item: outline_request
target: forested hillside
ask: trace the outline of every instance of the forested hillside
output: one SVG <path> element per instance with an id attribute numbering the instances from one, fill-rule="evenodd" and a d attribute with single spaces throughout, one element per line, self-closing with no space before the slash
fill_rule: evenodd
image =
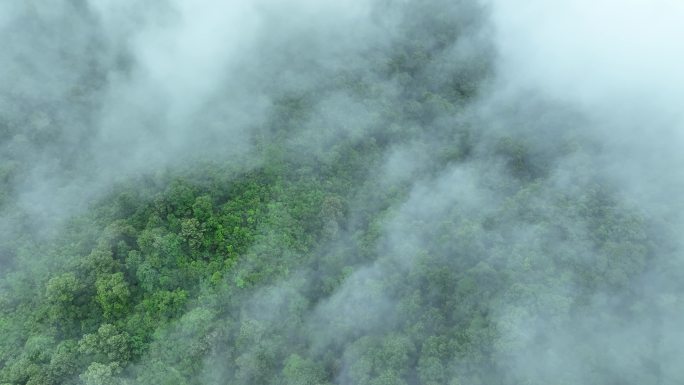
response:
<path id="1" fill-rule="evenodd" d="M 492 2 L 435 0 L 424 1 L 274 2 L 167 1 L 150 4 L 66 1 L 1 5 L 0 27 L 8 45 L 1 57 L 0 94 L 0 384 L 169 385 L 213 384 L 340 385 L 677 384 L 684 380 L 681 297 L 680 205 L 661 200 L 677 183 L 641 187 L 596 121 L 579 105 L 552 98 L 531 89 L 505 90 Z"/>

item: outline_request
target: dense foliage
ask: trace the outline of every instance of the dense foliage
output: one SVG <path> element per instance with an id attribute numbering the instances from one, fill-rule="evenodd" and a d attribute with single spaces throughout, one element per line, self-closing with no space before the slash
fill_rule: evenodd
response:
<path id="1" fill-rule="evenodd" d="M 558 186 L 559 160 L 593 153 L 594 149 L 572 126 L 546 131 L 533 127 L 500 129 L 467 114 L 491 71 L 487 47 L 451 69 L 444 68 L 445 57 L 453 57 L 452 44 L 474 27 L 434 11 L 407 9 L 400 35 L 389 48 L 370 53 L 364 68 L 322 73 L 315 87 L 279 93 L 268 118 L 253 139 L 253 163 L 192 157 L 185 165 L 160 169 L 118 181 L 84 211 L 74 215 L 48 234 L 38 235 L 29 216 L 14 202 L 21 164 L 5 163 L 1 171 L 3 210 L 17 228 L 12 243 L 1 247 L 6 260 L 0 282 L 0 384 L 63 384 L 298 384 L 423 385 L 576 384 L 577 370 L 522 369 L 520 353 L 541 352 L 553 361 L 570 354 L 593 380 L 584 384 L 653 383 L 663 382 L 658 364 L 647 359 L 659 343 L 657 338 L 628 360 L 635 372 L 614 373 L 610 352 L 595 351 L 591 339 L 559 341 L 561 335 L 580 336 L 634 319 L 657 323 L 650 313 L 666 314 L 668 301 L 653 302 L 648 292 L 634 292 L 634 284 L 649 268 L 659 240 L 640 211 L 621 200 L 612 186 L 603 182 L 581 161 L 566 167 L 572 186 Z M 354 99 L 354 110 L 372 116 L 359 123 L 353 114 L 326 114 L 324 101 L 341 94 Z M 4 125 L 2 135 L 15 140 L 22 122 Z M 24 140 L 38 147 L 52 139 L 22 134 Z M 602 310 L 586 322 L 577 315 L 596 311 L 598 300 Z M 337 127 L 363 124 L 360 130 Z M 311 132 L 311 121 L 322 126 Z"/>

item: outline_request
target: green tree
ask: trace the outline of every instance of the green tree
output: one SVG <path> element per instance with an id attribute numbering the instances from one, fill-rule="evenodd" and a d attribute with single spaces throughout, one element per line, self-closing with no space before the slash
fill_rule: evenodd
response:
<path id="1" fill-rule="evenodd" d="M 292 354 L 286 359 L 284 367 L 282 371 L 283 379 L 282 385 L 322 385 L 327 383 L 325 373 L 321 367 L 311 360 L 303 358 L 296 354 Z"/>
<path id="2" fill-rule="evenodd" d="M 96 300 L 100 305 L 106 319 L 118 318 L 125 316 L 130 296 L 130 292 L 127 281 L 126 283 L 123 273 L 119 272 L 106 275 L 98 279 L 96 283 Z"/>
<path id="3" fill-rule="evenodd" d="M 94 362 L 88 366 L 84 373 L 79 376 L 84 385 L 121 385 L 122 381 L 115 376 L 122 370 L 116 363 L 105 364 Z"/>
<path id="4" fill-rule="evenodd" d="M 67 272 L 58 276 L 51 278 L 46 285 L 46 297 L 49 308 L 49 313 L 52 319 L 63 326 L 72 318 L 78 317 L 79 315 L 75 301 L 78 296 L 81 295 L 82 285 L 73 272 Z"/>

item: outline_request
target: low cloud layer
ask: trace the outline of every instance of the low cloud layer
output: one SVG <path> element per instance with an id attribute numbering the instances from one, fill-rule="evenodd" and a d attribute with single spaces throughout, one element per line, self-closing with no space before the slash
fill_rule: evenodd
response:
<path id="1" fill-rule="evenodd" d="M 319 244 L 306 251 L 290 246 L 280 226 L 294 209 L 269 201 L 274 218 L 259 225 L 253 246 L 235 264 L 246 271 L 219 277 L 184 309 L 184 314 L 155 332 L 150 348 L 125 367 L 96 367 L 141 384 L 149 367 L 181 372 L 168 347 L 202 345 L 199 375 L 207 383 L 258 383 L 264 361 L 286 374 L 303 370 L 314 381 L 342 384 L 604 384 L 608 383 L 673 384 L 684 378 L 681 294 L 682 241 L 678 235 L 684 227 L 682 166 L 684 77 L 681 73 L 684 6 L 672 0 L 455 1 L 222 1 L 139 3 L 128 1 L 59 2 L 45 7 L 32 2 L 0 5 L 0 29 L 9 37 L 5 54 L 0 57 L 0 107 L 4 187 L 0 239 L 43 237 L 43 232 L 58 233 L 63 220 L 76 217 L 120 183 L 208 162 L 228 163 L 236 173 L 293 163 L 301 168 L 287 175 L 304 181 L 346 177 L 345 194 L 326 196 Z M 280 258 L 302 261 L 275 278 L 244 290 L 246 277 L 281 268 Z M 278 242 L 282 255 L 264 253 Z M 283 352 L 271 346 L 292 346 L 292 352 Z M 355 170 L 354 156 L 367 163 Z M 8 245 L 6 262 L 17 252 Z M 184 222 L 186 234 L 197 226 Z"/>

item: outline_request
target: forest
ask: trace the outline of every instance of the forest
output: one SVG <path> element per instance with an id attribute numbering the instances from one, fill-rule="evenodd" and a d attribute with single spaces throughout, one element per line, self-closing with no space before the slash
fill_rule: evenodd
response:
<path id="1" fill-rule="evenodd" d="M 668 123 L 645 113 L 632 120 L 629 108 L 595 111 L 526 86 L 512 91 L 506 77 L 520 75 L 505 65 L 495 2 L 451 0 L 255 1 L 163 1 L 157 2 L 66 0 L 48 2 L 30 1 L 0 6 L 0 30 L 7 44 L 0 56 L 0 312 L 0 385 L 205 385 L 543 385 L 680 384 L 684 379 L 682 211 L 677 136 L 648 144 L 624 121 Z"/>

